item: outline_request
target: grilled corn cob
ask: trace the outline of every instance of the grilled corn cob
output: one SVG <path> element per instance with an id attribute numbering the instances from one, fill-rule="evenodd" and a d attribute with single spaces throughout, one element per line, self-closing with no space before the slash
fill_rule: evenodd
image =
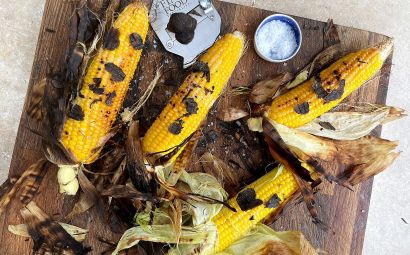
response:
<path id="1" fill-rule="evenodd" d="M 291 172 L 287 170 L 282 166 L 279 166 L 274 169 L 253 183 L 247 186 L 234 197 L 229 200 L 229 204 L 236 209 L 237 213 L 225 207 L 211 220 L 216 225 L 217 231 L 217 243 L 215 246 L 215 252 L 222 251 L 249 231 L 254 226 L 276 210 L 280 204 L 290 198 L 292 194 L 298 190 L 298 187 Z"/>
<path id="2" fill-rule="evenodd" d="M 323 71 L 321 73 L 286 93 L 274 99 L 270 108 L 267 114 L 269 118 L 281 124 L 294 128 L 301 126 L 333 108 L 345 98 L 371 78 L 381 67 L 383 63 L 389 55 L 392 49 L 392 40 L 378 46 L 358 51 L 350 54 L 342 58 Z"/>
<path id="3" fill-rule="evenodd" d="M 237 31 L 233 33 L 227 34 L 220 39 L 203 55 L 202 55 L 194 66 L 191 74 L 187 76 L 185 80 L 178 90 L 172 97 L 164 109 L 146 133 L 143 142 L 143 149 L 146 154 L 155 154 L 160 156 L 168 154 L 177 155 L 187 140 L 198 128 L 201 122 L 205 119 L 208 112 L 212 105 L 222 92 L 242 54 L 244 47 L 245 40 L 243 34 Z"/>
<path id="4" fill-rule="evenodd" d="M 130 83 L 139 61 L 148 29 L 148 13 L 146 7 L 140 3 L 132 3 L 126 7 L 116 20 L 104 39 L 103 44 L 87 69 L 82 85 L 77 97 L 73 101 L 62 130 L 61 142 L 65 148 L 79 164 L 91 163 L 96 159 L 121 107 Z M 68 178 L 76 180 L 74 170 L 69 170 L 71 166 L 64 166 L 58 174 L 60 183 L 67 185 L 64 180 Z"/>

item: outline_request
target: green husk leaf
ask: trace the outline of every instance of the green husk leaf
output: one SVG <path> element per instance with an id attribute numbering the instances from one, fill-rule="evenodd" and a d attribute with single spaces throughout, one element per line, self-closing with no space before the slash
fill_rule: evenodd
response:
<path id="1" fill-rule="evenodd" d="M 216 232 L 215 227 L 210 221 L 221 209 L 223 205 L 219 203 L 205 203 L 188 198 L 189 201 L 181 201 L 181 213 L 182 217 L 175 217 L 175 205 L 168 202 L 163 202 L 161 207 L 151 212 L 150 211 L 139 213 L 136 217 L 137 226 L 127 230 L 123 235 L 117 246 L 113 254 L 118 254 L 119 251 L 129 248 L 135 245 L 140 241 L 162 242 L 178 245 L 173 251 L 189 250 L 197 244 L 207 244 L 210 248 L 216 238 Z M 214 176 L 203 173 L 188 173 L 183 170 L 179 180 L 176 184 L 175 188 L 187 194 L 196 194 L 220 201 L 224 201 L 227 197 L 226 193 Z M 169 173 L 168 167 L 156 167 L 155 172 L 158 178 L 161 182 L 166 183 L 166 177 Z M 182 221 L 182 226 L 177 228 L 175 220 Z"/>
<path id="2" fill-rule="evenodd" d="M 351 107 L 351 110 L 347 111 L 341 111 L 325 113 L 319 117 L 297 129 L 314 135 L 340 140 L 354 140 L 369 134 L 371 131 L 379 125 L 398 119 L 406 115 L 404 110 L 399 108 L 387 106 L 368 104 L 364 106 Z"/>
<path id="3" fill-rule="evenodd" d="M 186 183 L 190 188 L 190 190 L 200 195 L 212 198 L 217 200 L 222 201 L 226 200 L 227 196 L 225 191 L 216 178 L 208 174 L 202 173 L 188 173 L 183 170 L 180 180 Z M 212 219 L 220 211 L 223 206 L 222 204 L 211 204 L 194 201 L 190 202 L 190 204 L 184 203 L 184 207 L 189 214 L 192 215 L 193 225 L 195 226 L 206 223 Z"/>
<path id="4" fill-rule="evenodd" d="M 157 225 L 137 226 L 129 229 L 124 233 L 119 242 L 115 250 L 112 254 L 115 255 L 119 252 L 126 249 L 136 245 L 141 241 L 161 242 L 166 243 L 179 243 L 180 245 L 185 244 L 198 244 L 204 242 L 210 234 L 210 229 L 205 226 L 191 227 L 182 227 L 180 235 L 178 237 L 175 235 L 173 226 L 170 223 L 165 225 Z"/>
<path id="5" fill-rule="evenodd" d="M 314 255 L 318 253 L 315 250 L 305 238 L 301 232 L 295 231 L 288 231 L 278 232 L 263 224 L 258 224 L 249 234 L 236 241 L 223 251 L 215 254 L 216 255 L 235 255 L 250 254 L 257 255 L 270 254 L 293 255 Z"/>

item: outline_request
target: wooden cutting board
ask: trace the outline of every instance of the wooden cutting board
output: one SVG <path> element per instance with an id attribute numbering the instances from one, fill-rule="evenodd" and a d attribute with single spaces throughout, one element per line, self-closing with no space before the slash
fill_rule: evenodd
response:
<path id="1" fill-rule="evenodd" d="M 303 203 L 294 206 L 271 226 L 277 230 L 301 230 L 315 247 L 332 255 L 361 254 L 372 187 L 372 179 L 355 187 L 353 191 L 325 184 L 316 198 L 320 217 L 331 227 L 330 231 L 325 232 L 313 224 Z M 230 87 L 220 101 L 217 110 L 237 103 L 231 92 L 233 87 L 250 85 L 260 80 L 285 71 L 296 72 L 310 62 L 324 47 L 324 22 L 295 17 L 302 29 L 303 43 L 299 54 L 293 59 L 284 64 L 276 64 L 265 62 L 256 55 L 253 48 L 253 34 L 260 21 L 274 12 L 217 1 L 216 5 L 222 17 L 222 33 L 228 32 L 236 29 L 246 33 L 250 45 L 238 66 L 230 82 Z M 31 94 L 32 86 L 53 70 L 57 70 L 63 58 L 68 40 L 68 21 L 74 10 L 74 1 L 61 1 L 47 0 L 45 6 L 30 82 L 28 88 L 25 107 Z M 154 75 L 156 68 L 166 62 L 165 69 L 172 70 L 172 77 L 168 76 L 170 85 L 159 85 L 142 111 L 142 122 L 151 123 L 177 86 L 171 82 L 180 79 L 175 73 L 182 74 L 181 59 L 165 52 L 162 46 L 153 42 L 154 38 L 151 30 L 148 40 L 148 45 L 140 64 L 138 92 L 143 91 Z M 29 166 L 41 157 L 41 139 L 28 129 L 29 124 L 31 128 L 38 129 L 39 127 L 29 123 L 23 111 L 19 127 L 9 174 L 12 177 L 17 177 Z M 63 216 L 70 211 L 75 199 L 58 195 L 56 180 L 56 168 L 52 167 L 46 175 L 35 199 L 39 207 L 55 219 L 64 221 Z M 20 214 L 21 204 L 13 201 L 6 211 L 0 218 L 0 254 L 17 255 L 30 254 L 33 243 L 31 239 L 15 236 L 7 230 L 8 224 L 19 224 L 23 222 Z M 70 223 L 90 230 L 85 243 L 93 248 L 92 254 L 99 254 L 108 247 L 96 239 L 100 237 L 117 240 L 118 235 L 112 235 L 93 209 L 70 222 Z M 387 92 L 391 59 L 383 68 L 381 78 L 366 85 L 350 96 L 347 101 L 352 103 L 361 102 L 384 103 Z M 343 49 L 348 52 L 381 42 L 388 38 L 383 35 L 337 25 Z M 210 114 L 208 130 L 214 125 L 215 114 Z M 207 148 L 220 156 L 215 144 L 211 144 Z M 373 133 L 380 134 L 380 128 Z"/>

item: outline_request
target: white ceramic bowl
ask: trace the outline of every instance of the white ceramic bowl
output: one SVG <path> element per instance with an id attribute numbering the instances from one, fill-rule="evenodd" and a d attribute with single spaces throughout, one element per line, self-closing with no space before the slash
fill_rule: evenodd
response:
<path id="1" fill-rule="evenodd" d="M 300 49 L 302 42 L 302 33 L 299 25 L 296 20 L 295 20 L 291 17 L 287 15 L 281 14 L 274 14 L 265 18 L 259 25 L 254 35 L 254 46 L 255 50 L 260 57 L 265 60 L 271 62 L 275 63 L 279 63 L 287 61 L 291 59 L 297 54 Z M 265 55 L 260 52 L 257 41 L 257 35 L 261 27 L 273 20 L 278 20 L 284 22 L 285 22 L 291 26 L 295 34 L 297 45 L 298 45 L 296 49 L 288 58 L 282 59 L 273 59 L 268 56 Z"/>

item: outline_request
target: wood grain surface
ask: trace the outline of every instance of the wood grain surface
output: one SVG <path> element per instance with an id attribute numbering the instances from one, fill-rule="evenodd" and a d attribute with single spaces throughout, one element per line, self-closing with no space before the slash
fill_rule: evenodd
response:
<path id="1" fill-rule="evenodd" d="M 222 33 L 239 30 L 248 36 L 248 48 L 235 71 L 228 88 L 209 117 L 207 125 L 203 129 L 204 136 L 213 132 L 217 135 L 216 141 L 206 142 L 197 149 L 196 154 L 191 163 L 191 171 L 203 171 L 201 164 L 197 164 L 203 152 L 210 152 L 236 164 L 241 184 L 246 183 L 255 176 L 261 175 L 264 171 L 263 165 L 271 159 L 262 148 L 258 136 L 248 151 L 234 150 L 235 142 L 221 132 L 220 122 L 217 118 L 218 111 L 227 107 L 247 107 L 244 97 L 232 93 L 234 88 L 240 86 L 248 86 L 262 79 L 287 71 L 295 73 L 311 61 L 324 47 L 324 31 L 325 23 L 307 19 L 295 17 L 302 29 L 303 37 L 303 44 L 300 51 L 296 57 L 284 64 L 268 63 L 257 56 L 253 48 L 253 34 L 260 21 L 274 12 L 221 2 L 215 3 L 222 17 Z M 323 184 L 321 193 L 316 196 L 320 216 L 332 229 L 326 232 L 317 227 L 312 221 L 303 203 L 288 208 L 272 226 L 276 230 L 301 230 L 315 247 L 332 255 L 361 254 L 372 187 L 372 179 L 357 186 L 352 191 L 329 184 Z M 134 87 L 130 92 L 126 103 L 132 103 L 145 89 L 154 76 L 157 68 L 163 64 L 164 78 L 154 91 L 153 95 L 141 111 L 140 116 L 141 125 L 148 127 L 159 113 L 186 73 L 182 69 L 182 59 L 165 52 L 151 30 L 138 72 L 138 87 Z M 63 1 L 47 0 L 37 45 L 36 53 L 27 94 L 25 108 L 33 86 L 47 74 L 58 69 L 62 62 L 68 39 L 68 25 L 75 6 L 75 1 Z M 41 139 L 28 129 L 39 128 L 28 121 L 23 110 L 14 151 L 9 176 L 17 177 L 29 166 L 41 157 Z M 36 203 L 55 220 L 64 221 L 64 217 L 71 209 L 77 198 L 61 196 L 57 190 L 56 167 L 52 167 L 47 173 L 35 199 Z M 17 201 L 13 201 L 4 214 L 0 216 L 0 254 L 15 255 L 32 254 L 32 239 L 12 235 L 7 229 L 9 224 L 19 224 L 23 222 L 20 214 L 21 204 Z M 68 223 L 90 230 L 85 243 L 93 248 L 92 254 L 99 254 L 110 247 L 97 240 L 101 237 L 116 241 L 121 234 L 113 234 L 95 210 L 91 209 Z M 352 103 L 362 102 L 385 103 L 390 70 L 389 60 L 382 71 L 381 78 L 370 82 L 345 100 Z M 388 37 L 370 32 L 347 27 L 337 26 L 339 32 L 343 50 L 348 52 L 384 41 Z M 374 134 L 379 135 L 381 130 L 375 130 Z M 247 166 L 246 157 L 250 158 Z"/>

